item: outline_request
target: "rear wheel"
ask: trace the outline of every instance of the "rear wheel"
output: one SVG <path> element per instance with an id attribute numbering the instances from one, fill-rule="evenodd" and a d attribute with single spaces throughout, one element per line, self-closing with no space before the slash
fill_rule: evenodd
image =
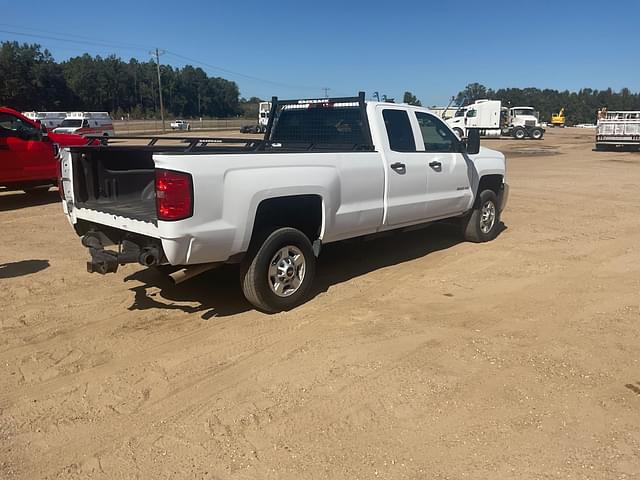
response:
<path id="1" fill-rule="evenodd" d="M 245 260 L 241 266 L 241 283 L 244 294 L 248 301 L 260 310 L 270 313 L 291 309 L 304 301 L 307 295 L 315 275 L 315 266 L 316 260 L 311 243 L 307 236 L 295 228 L 280 228 L 271 233 L 259 247 L 247 253 Z"/>
<path id="2" fill-rule="evenodd" d="M 536 140 L 538 140 L 542 139 L 544 133 L 542 129 L 537 127 L 531 130 L 531 137 Z"/>
<path id="3" fill-rule="evenodd" d="M 498 206 L 497 196 L 495 192 L 491 190 L 483 190 L 480 194 L 472 212 L 464 218 L 462 223 L 463 235 L 465 240 L 477 243 L 493 240 L 497 235 L 500 222 L 500 212 Z"/>
<path id="4" fill-rule="evenodd" d="M 526 136 L 526 132 L 523 127 L 518 127 L 514 129 L 513 133 L 513 137 L 520 140 L 524 139 Z"/>

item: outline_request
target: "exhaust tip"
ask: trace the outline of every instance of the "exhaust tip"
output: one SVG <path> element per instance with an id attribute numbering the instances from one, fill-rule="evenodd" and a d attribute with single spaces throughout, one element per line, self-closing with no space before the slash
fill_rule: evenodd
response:
<path id="1" fill-rule="evenodd" d="M 149 267 L 158 264 L 158 257 L 157 253 L 151 250 L 148 250 L 140 254 L 139 261 L 139 263 L 145 266 Z"/>

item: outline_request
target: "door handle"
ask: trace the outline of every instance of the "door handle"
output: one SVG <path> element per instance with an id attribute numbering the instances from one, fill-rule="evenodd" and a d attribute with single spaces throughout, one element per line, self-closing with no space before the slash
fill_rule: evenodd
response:
<path id="1" fill-rule="evenodd" d="M 429 166 L 434 169 L 439 170 L 442 168 L 442 163 L 439 161 L 433 161 L 429 163 Z"/>
<path id="2" fill-rule="evenodd" d="M 390 167 L 395 171 L 399 173 L 405 173 L 406 171 L 406 166 L 404 163 L 398 162 L 396 162 L 390 165 Z"/>

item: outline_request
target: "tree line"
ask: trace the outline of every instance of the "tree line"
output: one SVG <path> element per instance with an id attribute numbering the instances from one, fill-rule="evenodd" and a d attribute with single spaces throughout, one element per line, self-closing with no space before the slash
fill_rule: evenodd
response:
<path id="1" fill-rule="evenodd" d="M 541 121 L 550 121 L 551 114 L 559 112 L 564 107 L 568 125 L 583 123 L 595 123 L 598 110 L 605 107 L 609 110 L 633 110 L 640 111 L 640 92 L 632 93 L 627 87 L 615 92 L 610 88 L 603 90 L 585 88 L 575 92 L 566 90 L 562 91 L 550 89 L 526 88 L 505 88 L 494 90 L 478 83 L 471 83 L 455 97 L 454 105 L 465 105 L 479 99 L 486 99 L 501 100 L 504 106 L 530 106 L 539 111 Z"/>
<path id="2" fill-rule="evenodd" d="M 0 105 L 6 105 L 19 110 L 54 111 L 108 111 L 116 118 L 124 117 L 135 118 L 159 117 L 159 105 L 157 67 L 154 61 L 142 62 L 132 58 L 127 63 L 114 55 L 103 57 L 86 54 L 57 63 L 50 52 L 39 45 L 5 41 L 0 44 Z M 165 111 L 168 116 L 193 118 L 198 117 L 229 117 L 253 112 L 257 98 L 246 100 L 240 98 L 237 83 L 218 77 L 210 77 L 200 68 L 187 65 L 181 68 L 174 68 L 168 65 L 161 65 L 162 91 Z"/>

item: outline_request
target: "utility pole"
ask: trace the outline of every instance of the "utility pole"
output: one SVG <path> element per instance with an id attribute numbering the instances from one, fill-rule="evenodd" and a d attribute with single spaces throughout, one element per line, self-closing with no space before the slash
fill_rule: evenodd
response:
<path id="1" fill-rule="evenodd" d="M 155 51 L 151 51 L 150 54 L 155 55 L 156 59 L 157 71 L 159 91 L 160 110 L 162 123 L 162 128 L 163 134 L 165 131 L 165 124 L 163 102 L 162 89 L 160 69 L 160 63 L 159 59 L 160 55 L 165 53 L 165 50 L 160 50 L 156 47 Z"/>
<path id="2" fill-rule="evenodd" d="M 331 89 L 327 87 L 325 87 L 321 89 L 324 90 L 324 98 L 328 98 L 328 91 Z"/>

